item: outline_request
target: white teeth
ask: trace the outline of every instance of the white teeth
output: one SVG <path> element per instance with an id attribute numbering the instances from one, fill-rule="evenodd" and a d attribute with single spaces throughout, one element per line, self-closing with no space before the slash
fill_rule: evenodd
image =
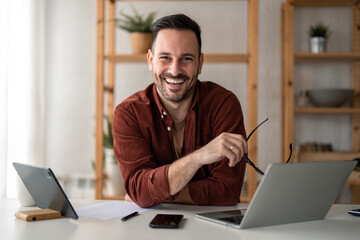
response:
<path id="1" fill-rule="evenodd" d="M 180 84 L 184 82 L 184 79 L 180 80 L 169 79 L 165 79 L 166 81 L 166 82 L 174 84 Z"/>

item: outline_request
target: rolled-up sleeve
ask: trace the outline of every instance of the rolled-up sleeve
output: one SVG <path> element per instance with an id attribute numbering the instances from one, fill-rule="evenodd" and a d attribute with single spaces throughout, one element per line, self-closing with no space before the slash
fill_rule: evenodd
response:
<path id="1" fill-rule="evenodd" d="M 202 169 L 198 170 L 208 172 L 209 177 L 198 180 L 192 181 L 188 184 L 189 193 L 193 201 L 198 205 L 233 205 L 239 202 L 239 199 L 243 183 L 246 165 L 244 159 L 239 162 L 235 167 L 229 167 L 227 157 L 219 162 L 205 166 L 206 170 Z M 235 95 L 229 93 L 226 98 L 224 95 L 221 104 L 213 106 L 210 124 L 213 128 L 211 130 L 213 134 L 212 139 L 224 132 L 242 134 L 246 139 L 242 110 L 239 102 Z"/>
<path id="2" fill-rule="evenodd" d="M 119 164 L 124 181 L 126 191 L 133 201 L 141 207 L 148 207 L 156 205 L 172 199 L 169 193 L 168 172 L 169 164 L 164 165 L 159 167 L 155 161 L 148 142 L 147 143 L 142 133 L 138 121 L 129 105 L 119 104 L 114 112 L 113 128 L 114 144 L 114 150 L 116 158 Z"/>
<path id="3" fill-rule="evenodd" d="M 242 186 L 245 167 L 245 163 L 246 162 L 242 161 L 232 168 L 227 166 L 227 161 L 223 160 L 218 166 L 214 166 L 214 169 L 212 169 L 209 177 L 201 180 L 193 181 L 188 184 L 189 193 L 191 198 L 196 205 L 216 205 L 221 206 L 234 205 L 239 202 L 239 198 L 241 191 Z"/>

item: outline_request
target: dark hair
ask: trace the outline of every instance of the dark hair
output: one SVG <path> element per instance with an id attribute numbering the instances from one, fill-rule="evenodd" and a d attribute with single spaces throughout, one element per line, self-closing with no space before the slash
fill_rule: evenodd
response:
<path id="1" fill-rule="evenodd" d="M 189 30 L 195 33 L 198 42 L 199 50 L 199 58 L 201 54 L 201 30 L 199 25 L 193 20 L 187 16 L 183 14 L 174 14 L 176 15 L 171 15 L 163 17 L 157 20 L 153 25 L 152 46 L 151 46 L 154 51 L 153 47 L 157 37 L 158 32 L 164 29 L 186 30 Z"/>

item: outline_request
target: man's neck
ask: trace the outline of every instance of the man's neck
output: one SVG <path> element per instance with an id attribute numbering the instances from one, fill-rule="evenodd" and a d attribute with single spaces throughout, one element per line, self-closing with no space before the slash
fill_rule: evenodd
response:
<path id="1" fill-rule="evenodd" d="M 161 101 L 168 112 L 171 116 L 174 122 L 181 122 L 185 120 L 188 110 L 192 102 L 193 94 L 182 101 L 180 102 L 172 102 L 165 99 L 163 97 L 161 94 L 159 94 Z"/>

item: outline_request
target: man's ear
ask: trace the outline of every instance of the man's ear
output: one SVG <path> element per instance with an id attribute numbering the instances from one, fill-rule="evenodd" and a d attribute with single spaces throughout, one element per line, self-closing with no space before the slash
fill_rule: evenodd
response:
<path id="1" fill-rule="evenodd" d="M 149 49 L 147 55 L 146 54 L 147 59 L 148 67 L 151 72 L 152 70 L 152 64 L 153 58 L 153 54 L 151 50 L 152 49 Z"/>
<path id="2" fill-rule="evenodd" d="M 203 53 L 201 53 L 199 61 L 198 74 L 201 74 L 203 64 L 204 58 L 204 57 Z"/>

